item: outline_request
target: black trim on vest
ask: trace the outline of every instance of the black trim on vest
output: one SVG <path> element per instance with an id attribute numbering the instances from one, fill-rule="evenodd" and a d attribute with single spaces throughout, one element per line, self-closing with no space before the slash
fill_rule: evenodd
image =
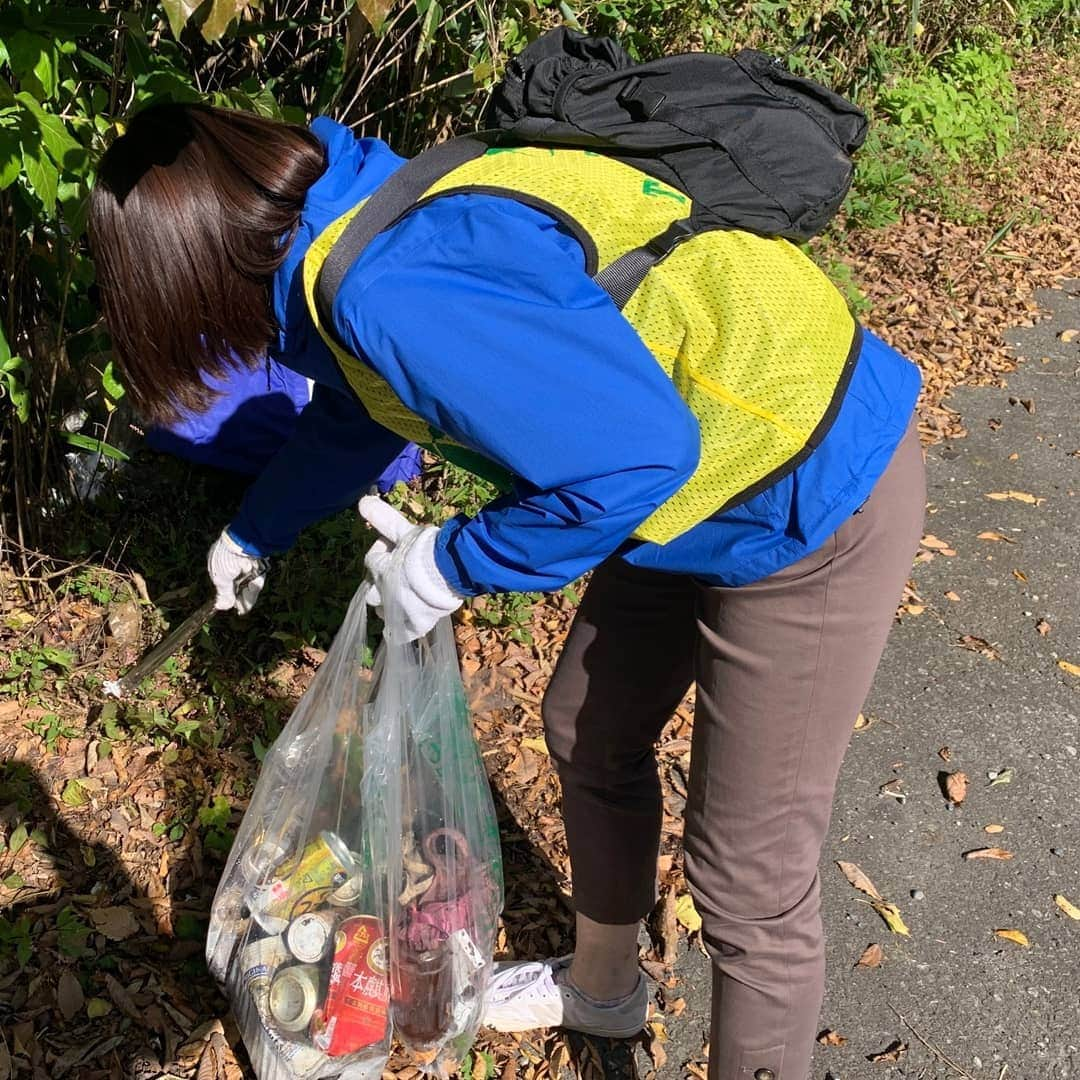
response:
<path id="1" fill-rule="evenodd" d="M 856 321 L 852 342 L 832 398 L 825 412 L 803 448 L 796 454 L 753 485 L 734 496 L 704 520 L 712 520 L 727 511 L 743 504 L 769 488 L 799 467 L 819 446 L 837 418 L 860 355 L 863 341 L 863 328 Z"/>

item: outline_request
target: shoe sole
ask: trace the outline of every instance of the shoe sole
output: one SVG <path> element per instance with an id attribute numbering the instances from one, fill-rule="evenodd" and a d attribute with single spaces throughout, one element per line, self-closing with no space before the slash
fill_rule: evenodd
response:
<path id="1" fill-rule="evenodd" d="M 593 1029 L 589 1030 L 559 1026 L 562 1030 L 568 1030 L 597 1037 L 619 1039 L 630 1039 L 639 1035 L 648 1022 L 643 1020 L 641 1024 L 631 1029 Z M 529 1028 L 500 1025 L 496 1023 L 484 1022 L 482 1026 L 501 1033 L 516 1033 L 533 1030 L 545 1030 L 544 1026 Z"/>

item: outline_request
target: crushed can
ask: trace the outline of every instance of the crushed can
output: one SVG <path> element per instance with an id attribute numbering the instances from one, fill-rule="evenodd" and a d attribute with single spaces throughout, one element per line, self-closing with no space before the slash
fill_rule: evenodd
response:
<path id="1" fill-rule="evenodd" d="M 346 845 L 333 832 L 325 831 L 308 844 L 299 855 L 278 867 L 274 879 L 254 889 L 249 896 L 248 905 L 254 918 L 264 930 L 272 934 L 282 934 L 293 919 L 324 906 L 330 894 L 339 889 L 355 876 L 358 869 Z"/>
<path id="2" fill-rule="evenodd" d="M 311 1035 L 314 1045 L 332 1057 L 344 1056 L 382 1041 L 386 1034 L 389 1008 L 388 945 L 380 920 L 371 916 L 355 916 L 344 921 L 337 930 L 334 955 L 326 1001 L 312 1018 Z"/>

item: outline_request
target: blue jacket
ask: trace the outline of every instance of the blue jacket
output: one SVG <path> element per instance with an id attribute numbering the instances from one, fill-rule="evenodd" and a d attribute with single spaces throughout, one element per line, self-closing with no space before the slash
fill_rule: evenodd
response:
<path id="1" fill-rule="evenodd" d="M 918 369 L 869 333 L 836 420 L 817 450 L 790 475 L 743 505 L 705 521 L 663 547 L 628 539 L 638 524 L 680 487 L 697 466 L 699 437 L 696 421 L 661 368 L 605 293 L 584 272 L 580 245 L 549 216 L 509 199 L 471 194 L 437 199 L 376 238 L 346 275 L 333 312 L 335 330 L 356 355 L 380 373 L 410 410 L 519 477 L 515 491 L 489 504 L 472 520 L 460 515 L 442 527 L 435 560 L 451 585 L 463 594 L 558 588 L 617 552 L 633 564 L 692 575 L 712 584 L 739 585 L 760 579 L 814 551 L 868 496 L 908 425 L 919 388 Z M 281 362 L 316 380 L 316 392 L 295 436 L 249 490 L 230 532 L 251 553 L 284 550 L 305 525 L 352 502 L 364 482 L 401 449 L 401 440 L 377 427 L 352 393 L 306 313 L 300 285 L 301 262 L 312 240 L 335 218 L 376 189 L 402 161 L 385 146 L 321 117 L 311 127 L 327 148 L 328 171 L 310 188 L 297 235 L 274 283 L 274 306 L 281 329 L 274 353 Z"/>

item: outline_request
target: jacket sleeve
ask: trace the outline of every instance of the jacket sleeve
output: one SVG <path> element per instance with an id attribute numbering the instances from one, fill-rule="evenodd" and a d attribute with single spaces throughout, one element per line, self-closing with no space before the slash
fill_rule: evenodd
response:
<path id="1" fill-rule="evenodd" d="M 228 528 L 231 535 L 248 554 L 267 555 L 289 549 L 304 528 L 355 503 L 406 445 L 405 440 L 376 424 L 355 399 L 328 386 L 316 385 L 311 402 L 302 410 L 293 433 L 246 492 L 239 511 Z"/>
<path id="2" fill-rule="evenodd" d="M 456 518 L 443 527 L 436 550 L 437 564 L 452 586 L 463 594 L 557 588 L 583 574 L 616 550 L 636 527 L 680 486 L 696 467 L 701 443 L 697 423 L 662 369 L 608 297 L 584 272 L 581 248 L 546 215 L 506 199 L 472 196 L 437 199 L 378 238 L 347 274 L 334 308 L 335 326 L 345 342 L 371 363 L 412 411 L 466 446 L 490 458 L 518 478 L 515 492 L 486 506 L 474 519 Z"/>

